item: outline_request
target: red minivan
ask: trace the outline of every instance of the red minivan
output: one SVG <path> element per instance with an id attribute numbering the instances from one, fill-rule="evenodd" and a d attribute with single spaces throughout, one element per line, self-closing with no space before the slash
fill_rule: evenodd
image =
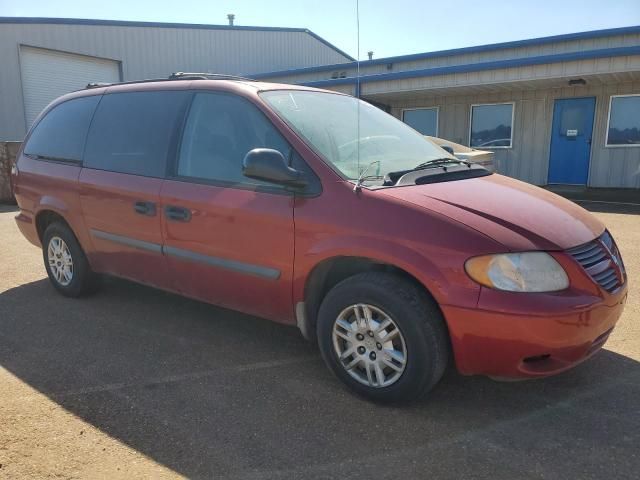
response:
<path id="1" fill-rule="evenodd" d="M 161 80 L 94 86 L 61 97 L 46 108 L 28 134 L 14 170 L 13 184 L 20 211 L 15 220 L 26 238 L 42 249 L 46 269 L 53 286 L 64 295 L 76 297 L 92 290 L 98 274 L 115 275 L 225 307 L 298 326 L 305 337 L 318 343 L 324 360 L 335 375 L 356 392 L 374 400 L 389 401 L 413 398 L 435 386 L 451 360 L 461 373 L 506 378 L 540 377 L 561 372 L 588 358 L 605 343 L 623 309 L 627 293 L 625 270 L 616 244 L 601 222 L 577 205 L 544 190 L 460 161 L 398 120 L 375 107 L 350 96 L 334 92 L 203 74 L 184 74 Z"/>

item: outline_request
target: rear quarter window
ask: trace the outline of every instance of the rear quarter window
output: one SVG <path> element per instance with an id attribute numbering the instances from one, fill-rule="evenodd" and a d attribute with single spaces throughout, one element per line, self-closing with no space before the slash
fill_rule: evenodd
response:
<path id="1" fill-rule="evenodd" d="M 88 129 L 95 109 L 101 97 L 96 95 L 68 100 L 52 108 L 35 126 L 28 139 L 24 149 L 25 155 L 38 156 L 48 159 L 64 161 L 81 161 Z"/>
<path id="2" fill-rule="evenodd" d="M 84 160 L 85 167 L 124 173 L 153 177 L 164 177 L 166 170 L 166 166 L 170 148 L 177 134 L 178 126 L 182 119 L 189 93 L 185 91 L 155 91 L 151 92 L 134 92 L 105 94 L 94 116 L 88 136 Z"/>

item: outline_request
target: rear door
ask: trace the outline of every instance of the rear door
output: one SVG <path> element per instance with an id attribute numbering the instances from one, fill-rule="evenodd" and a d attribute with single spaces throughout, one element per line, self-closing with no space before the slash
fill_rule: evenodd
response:
<path id="1" fill-rule="evenodd" d="M 265 147 L 277 149 L 289 158 L 292 149 L 264 115 L 248 100 L 231 94 L 200 91 L 194 95 L 185 124 L 173 176 L 164 182 L 161 193 L 164 212 L 164 249 L 176 290 L 185 294 L 213 303 L 280 321 L 292 320 L 291 293 L 294 247 L 293 204 L 294 196 L 283 187 L 246 178 L 242 174 L 242 159 L 252 148 Z"/>
<path id="2" fill-rule="evenodd" d="M 105 94 L 96 111 L 88 135 L 84 158 L 84 166 L 79 179 L 80 197 L 85 222 L 94 248 L 90 252 L 92 264 L 98 270 L 163 288 L 169 288 L 171 284 L 168 278 L 167 265 L 162 253 L 160 190 L 169 157 L 175 154 L 176 138 L 190 94 L 185 91 L 146 91 Z"/>

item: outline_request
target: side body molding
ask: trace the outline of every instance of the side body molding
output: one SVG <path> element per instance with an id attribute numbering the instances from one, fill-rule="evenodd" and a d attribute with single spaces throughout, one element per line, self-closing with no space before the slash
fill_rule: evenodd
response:
<path id="1" fill-rule="evenodd" d="M 280 276 L 281 272 L 273 268 L 257 265 L 250 264 L 228 259 L 204 255 L 186 250 L 144 241 L 129 237 L 110 233 L 95 229 L 91 229 L 91 235 L 101 239 L 143 250 L 174 257 L 183 260 L 231 270 L 249 275 L 252 275 L 272 280 L 277 280 Z"/>

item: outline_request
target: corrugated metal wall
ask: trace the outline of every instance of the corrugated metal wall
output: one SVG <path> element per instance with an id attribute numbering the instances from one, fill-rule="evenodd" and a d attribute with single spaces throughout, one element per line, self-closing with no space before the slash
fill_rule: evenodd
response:
<path id="1" fill-rule="evenodd" d="M 605 53 L 587 58 L 546 61 L 529 65 L 515 61 L 513 66 L 480 68 L 447 72 L 421 72 L 419 76 L 393 77 L 394 72 L 410 72 L 415 70 L 473 64 L 504 60 L 515 60 L 559 54 L 580 53 L 615 48 L 640 46 L 640 32 L 633 28 L 612 31 L 589 38 L 571 39 L 552 39 L 522 46 L 489 46 L 468 50 L 424 54 L 421 59 L 397 57 L 360 62 L 360 75 L 391 74 L 389 79 L 362 80 L 360 91 L 361 97 L 393 107 L 391 112 L 400 118 L 402 108 L 439 107 L 439 136 L 468 146 L 470 106 L 477 103 L 515 102 L 513 149 L 495 149 L 495 157 L 498 170 L 507 175 L 537 184 L 546 184 L 554 103 L 555 99 L 579 96 L 595 96 L 597 100 L 590 166 L 589 185 L 596 187 L 640 187 L 640 147 L 604 147 L 610 94 L 640 93 L 640 54 Z M 355 77 L 354 68 L 352 64 L 310 71 L 283 73 L 268 77 L 272 82 L 301 83 L 325 80 L 343 72 L 345 77 Z M 355 95 L 354 83 L 335 85 L 330 82 L 322 87 Z M 587 87 L 563 88 L 571 78 L 587 78 Z"/>
<path id="2" fill-rule="evenodd" d="M 25 133 L 25 123 L 20 76 L 19 57 L 19 44 L 122 61 L 123 80 L 130 80 L 165 76 L 176 71 L 207 71 L 234 74 L 245 74 L 348 61 L 346 57 L 307 33 L 297 31 L 206 29 L 53 24 L 3 24 L 0 29 L 0 140 L 21 140 Z"/>
<path id="3" fill-rule="evenodd" d="M 369 65 L 367 61 L 361 61 L 360 66 L 360 74 L 364 76 L 374 74 L 389 73 L 440 67 L 481 63 L 502 60 L 515 59 L 574 52 L 621 47 L 628 47 L 640 45 L 640 34 L 615 35 L 610 37 L 565 41 L 515 48 L 508 48 L 472 53 L 455 54 L 411 61 L 396 61 L 393 57 L 389 58 L 389 63 Z M 333 72 L 345 72 L 347 77 L 353 77 L 355 68 L 349 68 L 347 66 L 306 73 L 297 73 L 293 75 L 278 75 L 269 77 L 271 81 L 278 81 L 299 83 L 330 79 Z M 558 67 L 549 64 L 547 73 L 557 73 Z M 492 72 L 473 72 L 474 75 L 491 75 Z M 607 68 L 601 62 L 597 68 Z M 610 60 L 604 58 L 604 63 Z"/>
<path id="4" fill-rule="evenodd" d="M 532 183 L 542 185 L 547 184 L 547 176 L 554 102 L 560 98 L 596 96 L 596 109 L 592 141 L 589 180 L 589 187 L 613 187 L 640 188 L 640 147 L 605 147 L 605 141 L 610 95 L 640 93 L 640 82 L 596 86 L 560 88 L 471 95 L 409 98 L 392 104 L 392 113 L 400 119 L 402 108 L 425 107 L 439 107 L 439 136 L 455 142 L 468 145 L 470 110 L 471 104 L 486 103 L 515 102 L 513 134 L 513 149 L 494 149 L 498 172 Z"/>
<path id="5" fill-rule="evenodd" d="M 626 55 L 621 56 L 568 61 L 555 63 L 504 68 L 482 71 L 476 71 L 402 79 L 396 79 L 362 83 L 362 95 L 377 95 L 394 92 L 407 92 L 421 90 L 443 90 L 437 94 L 442 94 L 447 89 L 468 86 L 488 86 L 507 83 L 513 86 L 507 88 L 517 88 L 518 82 L 523 88 L 537 88 L 540 81 L 614 73 L 622 74 L 640 72 L 640 55 Z M 629 80 L 633 77 L 628 76 Z"/>

